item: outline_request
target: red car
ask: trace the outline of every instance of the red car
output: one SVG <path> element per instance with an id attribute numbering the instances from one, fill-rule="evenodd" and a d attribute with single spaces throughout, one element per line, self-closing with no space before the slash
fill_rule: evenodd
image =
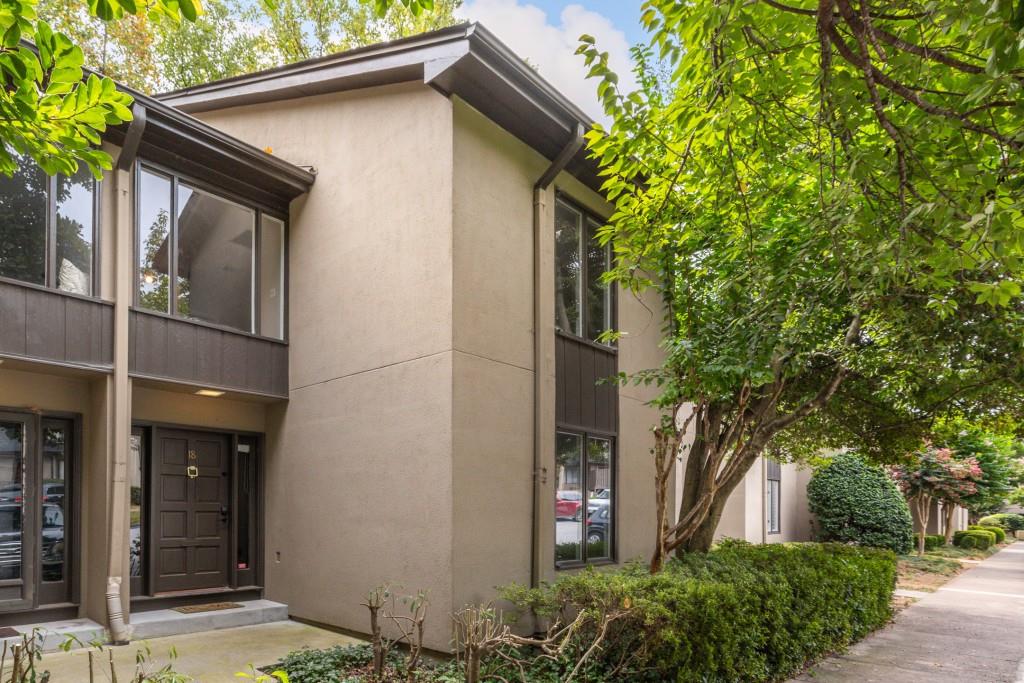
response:
<path id="1" fill-rule="evenodd" d="M 582 493 L 578 491 L 558 491 L 556 495 L 555 511 L 557 519 L 576 519 L 579 515 L 582 504 Z"/>

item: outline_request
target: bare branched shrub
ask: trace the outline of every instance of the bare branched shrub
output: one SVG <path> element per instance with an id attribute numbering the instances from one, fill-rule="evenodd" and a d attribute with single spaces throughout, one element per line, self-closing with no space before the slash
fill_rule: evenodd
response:
<path id="1" fill-rule="evenodd" d="M 416 595 L 403 597 L 401 601 L 408 608 L 409 614 L 396 614 L 393 595 L 390 604 L 384 613 L 400 634 L 399 640 L 404 641 L 408 647 L 408 654 L 406 660 L 406 673 L 407 683 L 414 683 L 421 659 L 426 615 L 429 604 L 425 591 L 419 591 Z"/>
<path id="2" fill-rule="evenodd" d="M 386 656 L 392 645 L 382 634 L 382 611 L 392 598 L 390 586 L 385 584 L 375 587 L 368 593 L 366 602 L 362 603 L 368 610 L 370 614 L 370 634 L 373 653 L 372 668 L 372 674 L 375 680 L 380 680 L 383 675 Z"/>

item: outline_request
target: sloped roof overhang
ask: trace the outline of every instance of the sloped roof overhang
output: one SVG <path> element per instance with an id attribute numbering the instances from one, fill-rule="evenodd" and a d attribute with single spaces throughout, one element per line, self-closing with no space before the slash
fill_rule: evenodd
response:
<path id="1" fill-rule="evenodd" d="M 415 36 L 352 50 L 265 71 L 243 75 L 158 95 L 158 100 L 188 114 L 403 82 L 420 81 L 446 95 L 460 98 L 550 160 L 556 158 L 581 125 L 587 130 L 594 124 L 590 118 L 480 24 L 463 24 Z M 566 165 L 566 170 L 596 191 L 600 185 L 596 166 L 583 149 Z"/>

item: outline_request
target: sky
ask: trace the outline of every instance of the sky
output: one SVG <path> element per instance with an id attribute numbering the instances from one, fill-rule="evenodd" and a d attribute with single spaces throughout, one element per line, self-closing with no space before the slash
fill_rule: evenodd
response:
<path id="1" fill-rule="evenodd" d="M 600 121 L 605 120 L 596 96 L 596 81 L 587 81 L 583 58 L 574 54 L 580 35 L 585 33 L 595 36 L 599 49 L 609 52 L 609 65 L 620 76 L 620 86 L 629 91 L 635 84 L 630 69 L 629 48 L 645 39 L 639 20 L 641 0 L 466 0 L 456 14 L 462 19 L 480 22 L 538 70 L 540 74 L 591 116 Z"/>

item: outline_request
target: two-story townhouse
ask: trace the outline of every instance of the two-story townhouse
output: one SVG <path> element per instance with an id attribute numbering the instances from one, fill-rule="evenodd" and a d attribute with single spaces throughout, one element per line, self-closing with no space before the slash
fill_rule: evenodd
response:
<path id="1" fill-rule="evenodd" d="M 364 594 L 382 582 L 429 591 L 433 612 L 427 644 L 442 649 L 448 641 L 447 611 L 493 598 L 495 585 L 535 582 L 586 564 L 614 564 L 647 554 L 653 539 L 648 389 L 599 383 L 605 377 L 658 364 L 661 317 L 655 295 L 642 302 L 601 282 L 611 254 L 593 234 L 609 211 L 582 142 L 588 118 L 480 26 L 466 25 L 152 98 L 137 95 L 134 122 L 105 138 L 116 165 L 99 183 L 86 176 L 45 178 L 28 163 L 0 189 L 0 621 L 19 625 L 82 617 L 118 631 L 123 620 L 149 635 L 181 628 L 166 608 L 192 602 L 278 600 L 294 617 L 365 631 Z M 624 332 L 614 346 L 599 339 L 612 326 Z"/>

